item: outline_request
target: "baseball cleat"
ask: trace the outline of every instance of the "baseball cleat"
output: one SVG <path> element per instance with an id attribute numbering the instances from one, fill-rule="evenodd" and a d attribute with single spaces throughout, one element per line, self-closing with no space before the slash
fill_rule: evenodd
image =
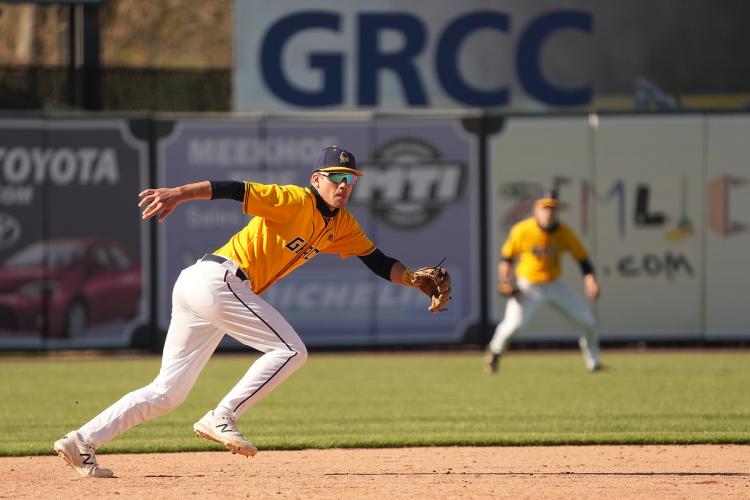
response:
<path id="1" fill-rule="evenodd" d="M 110 478 L 113 477 L 113 470 L 100 467 L 96 460 L 95 449 L 93 445 L 89 443 L 85 443 L 79 440 L 77 432 L 73 431 L 54 443 L 53 449 L 56 454 L 64 459 L 80 476 L 85 477 Z"/>
<path id="2" fill-rule="evenodd" d="M 598 349 L 595 351 L 590 348 L 587 341 L 584 337 L 580 337 L 578 341 L 580 349 L 582 353 L 586 367 L 589 372 L 596 372 L 601 370 L 602 366 L 601 362 L 598 358 Z"/>
<path id="3" fill-rule="evenodd" d="M 603 366 L 600 362 L 596 362 L 591 364 L 587 364 L 587 370 L 592 373 L 595 372 L 601 371 L 605 368 Z"/>
<path id="4" fill-rule="evenodd" d="M 484 369 L 487 374 L 493 374 L 497 372 L 499 364 L 500 355 L 493 352 L 488 348 L 485 353 L 484 358 Z"/>
<path id="5" fill-rule="evenodd" d="M 257 449 L 250 441 L 249 442 L 237 428 L 235 418 L 229 416 L 219 415 L 215 415 L 213 411 L 209 411 L 204 417 L 194 424 L 193 428 L 197 436 L 221 444 L 234 454 L 239 454 L 249 457 L 253 457 L 257 453 Z"/>

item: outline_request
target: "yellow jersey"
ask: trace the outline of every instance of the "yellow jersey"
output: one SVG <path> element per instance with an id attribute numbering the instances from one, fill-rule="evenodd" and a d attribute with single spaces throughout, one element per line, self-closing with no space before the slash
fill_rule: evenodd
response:
<path id="1" fill-rule="evenodd" d="M 578 262 L 587 259 L 587 252 L 574 233 L 567 225 L 558 222 L 556 227 L 550 231 L 543 230 L 538 224 L 535 218 L 531 217 L 520 222 L 513 226 L 507 239 L 501 249 L 502 259 L 511 260 L 517 259 L 515 271 L 516 276 L 532 283 L 548 282 L 558 278 L 561 273 L 561 258 L 564 251 L 569 251 Z"/>
<path id="2" fill-rule="evenodd" d="M 338 210 L 335 216 L 326 218 L 317 206 L 317 198 L 310 187 L 267 185 L 246 181 L 243 205 L 243 212 L 254 216 L 245 227 L 235 234 L 225 245 L 213 253 L 230 258 L 236 262 L 251 280 L 253 293 L 261 294 L 276 282 L 320 253 L 338 254 L 343 258 L 368 255 L 377 248 L 367 237 L 354 216 L 345 209 Z"/>

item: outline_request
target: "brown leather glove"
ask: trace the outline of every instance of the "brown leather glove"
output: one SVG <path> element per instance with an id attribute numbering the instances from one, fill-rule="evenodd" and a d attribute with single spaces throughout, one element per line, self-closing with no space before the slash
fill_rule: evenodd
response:
<path id="1" fill-rule="evenodd" d="M 409 273 L 409 283 L 430 297 L 431 302 L 428 308 L 429 312 L 435 312 L 446 311 L 445 306 L 451 299 L 451 279 L 447 270 L 442 267 L 425 267 Z"/>

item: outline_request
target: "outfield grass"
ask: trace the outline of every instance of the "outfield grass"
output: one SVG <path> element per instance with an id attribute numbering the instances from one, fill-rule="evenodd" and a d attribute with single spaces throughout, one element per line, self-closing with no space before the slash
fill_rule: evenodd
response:
<path id="1" fill-rule="evenodd" d="M 578 353 L 513 353 L 503 360 L 500 372 L 493 378 L 482 373 L 479 353 L 423 354 L 312 354 L 307 364 L 240 420 L 240 429 L 262 449 L 436 445 L 503 445 L 629 443 L 750 443 L 750 351 L 706 352 L 607 353 L 604 358 L 610 369 L 588 375 Z M 123 394 L 149 382 L 159 370 L 158 357 L 85 360 L 0 359 L 0 455 L 48 454 L 53 441 L 70 429 L 76 428 Z M 254 356 L 216 356 L 210 361 L 186 402 L 175 411 L 127 432 L 101 448 L 101 452 L 187 451 L 218 448 L 193 436 L 192 423 L 214 406 L 248 367 Z"/>

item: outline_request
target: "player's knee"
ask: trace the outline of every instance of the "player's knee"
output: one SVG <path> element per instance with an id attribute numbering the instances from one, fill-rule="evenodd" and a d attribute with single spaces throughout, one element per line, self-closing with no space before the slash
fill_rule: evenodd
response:
<path id="1" fill-rule="evenodd" d="M 178 392 L 171 392 L 163 396 L 162 395 L 163 406 L 167 412 L 175 409 L 179 406 L 185 401 L 187 397 L 186 393 Z"/>
<path id="2" fill-rule="evenodd" d="M 521 323 L 513 321 L 514 322 L 504 322 L 499 325 L 497 329 L 497 335 L 501 338 L 509 338 L 515 335 L 521 328 Z"/>
<path id="3" fill-rule="evenodd" d="M 582 328 L 587 331 L 592 331 L 596 329 L 596 322 L 593 316 L 589 314 L 579 318 L 579 323 Z"/>
<path id="4" fill-rule="evenodd" d="M 293 335 L 287 335 L 284 344 L 279 346 L 277 351 L 280 356 L 289 358 L 289 362 L 294 364 L 297 366 L 303 365 L 308 356 L 308 351 L 301 338 L 296 333 Z"/>

